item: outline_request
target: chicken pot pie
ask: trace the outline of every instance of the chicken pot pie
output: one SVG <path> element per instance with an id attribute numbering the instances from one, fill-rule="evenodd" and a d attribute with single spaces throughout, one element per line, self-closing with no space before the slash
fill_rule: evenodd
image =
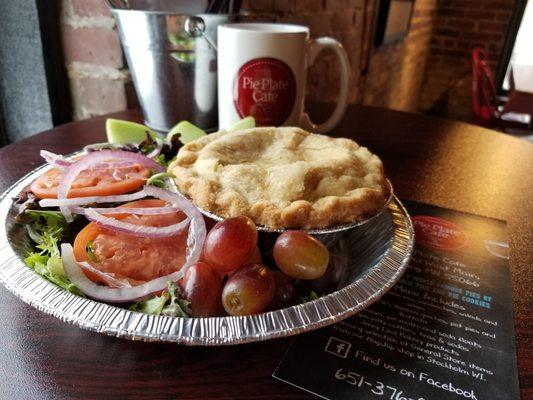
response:
<path id="1" fill-rule="evenodd" d="M 182 147 L 175 160 L 169 167 L 169 171 L 175 175 L 178 189 L 200 207 L 223 217 L 246 215 L 258 224 L 273 228 L 324 228 L 358 221 L 373 215 L 384 207 L 387 192 L 382 162 L 378 157 L 352 140 L 344 138 L 336 138 L 310 133 L 295 127 L 262 127 L 238 131 L 222 131 L 207 135 Z"/>

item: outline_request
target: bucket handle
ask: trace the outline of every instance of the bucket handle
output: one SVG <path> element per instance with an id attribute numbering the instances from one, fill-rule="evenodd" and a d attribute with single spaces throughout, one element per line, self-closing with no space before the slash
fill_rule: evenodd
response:
<path id="1" fill-rule="evenodd" d="M 128 0 L 108 0 L 108 4 L 110 5 L 112 9 L 131 9 L 131 7 Z"/>
<path id="2" fill-rule="evenodd" d="M 202 36 L 207 42 L 210 47 L 217 53 L 217 47 L 215 43 L 209 38 L 205 32 L 205 22 L 201 17 L 197 16 L 191 16 L 186 19 L 184 26 L 184 30 L 189 36 L 194 38 Z"/>

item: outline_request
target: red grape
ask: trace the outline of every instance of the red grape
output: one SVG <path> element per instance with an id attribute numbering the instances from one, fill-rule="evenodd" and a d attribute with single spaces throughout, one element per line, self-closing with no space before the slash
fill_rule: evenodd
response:
<path id="1" fill-rule="evenodd" d="M 273 253 L 275 261 L 281 271 L 294 278 L 307 280 L 316 279 L 322 276 L 325 272 L 327 268 L 329 260 L 329 251 L 320 241 L 307 233 L 303 231 L 292 230 L 285 232 L 279 236 L 274 245 Z"/>
<path id="2" fill-rule="evenodd" d="M 245 261 L 245 265 L 252 264 L 261 264 L 262 260 L 261 252 L 260 251 L 258 246 L 256 246 L 253 252 L 246 262 Z"/>
<path id="3" fill-rule="evenodd" d="M 261 253 L 258 246 L 257 245 L 253 252 L 243 265 L 260 264 L 262 263 L 262 258 Z M 230 277 L 239 270 L 235 270 L 225 273 L 224 271 L 223 276 L 227 276 Z"/>
<path id="4" fill-rule="evenodd" d="M 190 266 L 183 279 L 183 295 L 190 303 L 190 308 L 194 317 L 208 317 L 222 315 L 221 292 L 222 294 L 222 281 L 219 275 L 207 264 L 203 262 L 199 262 Z"/>
<path id="5" fill-rule="evenodd" d="M 330 259 L 325 273 L 318 279 L 302 281 L 301 284 L 307 291 L 314 291 L 319 294 L 324 294 L 336 291 L 344 275 L 346 268 L 346 262 L 344 258 L 334 254 L 330 254 Z"/>
<path id="6" fill-rule="evenodd" d="M 222 294 L 222 301 L 224 308 L 228 314 L 234 316 L 255 314 L 262 311 L 273 299 L 275 292 L 275 282 L 273 273 L 266 266 L 259 264 L 252 264 L 244 267 L 235 272 L 228 280 L 225 285 Z"/>
<path id="7" fill-rule="evenodd" d="M 272 271 L 274 276 L 275 282 L 275 294 L 272 300 L 268 306 L 268 310 L 275 310 L 287 307 L 294 304 L 296 301 L 296 291 L 294 285 L 294 279 L 284 274 L 280 271 Z"/>
<path id="8" fill-rule="evenodd" d="M 253 253 L 257 245 L 258 234 L 255 225 L 252 220 L 244 216 L 239 216 L 226 219 L 216 224 L 207 235 L 203 251 L 203 255 L 206 261 L 217 270 L 227 272 L 234 270 L 246 264 L 246 263 Z"/>

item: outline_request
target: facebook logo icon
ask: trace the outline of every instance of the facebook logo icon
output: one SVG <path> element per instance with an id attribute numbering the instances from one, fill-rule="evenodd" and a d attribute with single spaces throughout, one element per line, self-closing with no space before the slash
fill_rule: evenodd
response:
<path id="1" fill-rule="evenodd" d="M 326 345 L 325 350 L 327 352 L 338 356 L 342 358 L 347 358 L 351 345 L 350 343 L 333 337 L 330 337 Z"/>

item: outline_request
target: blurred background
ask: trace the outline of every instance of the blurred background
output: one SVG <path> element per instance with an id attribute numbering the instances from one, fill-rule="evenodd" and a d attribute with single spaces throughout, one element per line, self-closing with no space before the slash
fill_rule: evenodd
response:
<path id="1" fill-rule="evenodd" d="M 490 126 L 501 113 L 484 117 L 474 103 L 492 102 L 496 108 L 505 102 L 515 83 L 509 81 L 510 62 L 517 62 L 522 65 L 533 65 L 532 52 L 527 50 L 533 41 L 533 7 L 524 0 L 244 0 L 241 9 L 252 14 L 254 19 L 302 24 L 310 27 L 312 36 L 329 35 L 342 41 L 349 55 L 353 74 L 349 92 L 350 103 L 423 113 Z M 138 107 L 138 103 L 121 47 L 115 21 L 106 0 L 19 0 L 0 2 L 0 128 L 3 144 L 15 141 L 66 122 Z M 311 70 L 307 89 L 309 100 L 335 101 L 338 88 L 335 58 L 331 55 L 318 62 Z M 481 77 L 473 71 L 473 52 L 475 48 L 481 49 L 482 63 L 493 75 L 486 77 L 486 68 L 481 68 Z M 489 93 L 474 101 L 476 81 L 482 93 Z"/>

